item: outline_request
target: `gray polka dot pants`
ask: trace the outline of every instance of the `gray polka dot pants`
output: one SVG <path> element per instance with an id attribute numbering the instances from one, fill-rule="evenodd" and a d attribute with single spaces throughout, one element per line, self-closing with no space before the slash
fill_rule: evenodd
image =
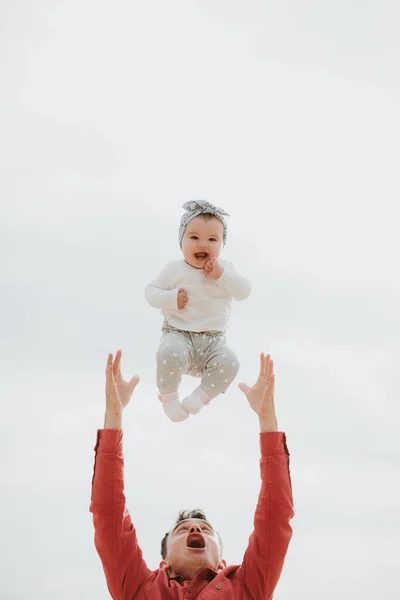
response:
<path id="1" fill-rule="evenodd" d="M 157 369 L 157 384 L 160 394 L 167 394 L 177 390 L 185 374 L 201 378 L 200 387 L 204 389 L 211 399 L 226 391 L 238 373 L 239 367 L 239 361 L 234 352 L 227 346 L 224 334 L 220 332 L 211 332 L 199 333 L 174 329 L 167 326 L 163 326 L 163 333 L 157 353 L 156 359 Z"/>

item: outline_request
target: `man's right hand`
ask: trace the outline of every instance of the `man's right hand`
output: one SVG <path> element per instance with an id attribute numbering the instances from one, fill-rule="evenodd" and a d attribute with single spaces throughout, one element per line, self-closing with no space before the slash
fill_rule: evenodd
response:
<path id="1" fill-rule="evenodd" d="M 177 302 L 178 310 L 183 310 L 185 307 L 187 303 L 188 298 L 187 297 L 187 293 L 185 289 L 181 288 L 179 288 L 177 296 Z"/>
<path id="2" fill-rule="evenodd" d="M 122 414 L 123 410 L 128 403 L 139 380 L 139 376 L 135 376 L 128 382 L 123 379 L 121 368 L 121 360 L 122 352 L 118 349 L 114 361 L 112 353 L 108 355 L 106 370 L 106 408 L 104 429 L 121 429 L 122 425 Z"/>

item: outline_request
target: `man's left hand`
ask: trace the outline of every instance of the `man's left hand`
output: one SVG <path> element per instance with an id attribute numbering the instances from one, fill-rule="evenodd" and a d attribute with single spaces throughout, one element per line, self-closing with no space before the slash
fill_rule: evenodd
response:
<path id="1" fill-rule="evenodd" d="M 250 406 L 257 414 L 259 418 L 261 430 L 265 432 L 278 430 L 278 426 L 275 412 L 274 395 L 275 377 L 273 367 L 273 362 L 270 355 L 265 355 L 263 352 L 260 356 L 260 369 L 259 376 L 255 384 L 251 387 L 244 383 L 239 384 L 239 388 L 245 393 Z"/>

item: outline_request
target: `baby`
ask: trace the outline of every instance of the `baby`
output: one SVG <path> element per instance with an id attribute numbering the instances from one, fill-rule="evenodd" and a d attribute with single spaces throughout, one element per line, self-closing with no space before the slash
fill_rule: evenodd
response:
<path id="1" fill-rule="evenodd" d="M 157 353 L 157 386 L 164 411 L 171 420 L 177 422 L 185 420 L 191 414 L 196 414 L 215 397 L 225 392 L 235 378 L 239 368 L 238 358 L 226 343 L 225 335 L 231 310 L 232 300 L 243 300 L 249 296 L 251 285 L 249 281 L 238 274 L 231 263 L 218 258 L 227 238 L 227 224 L 224 217 L 229 216 L 224 210 L 203 200 L 186 202 L 183 207 L 186 211 L 182 217 L 179 230 L 179 240 L 184 259 L 168 263 L 158 276 L 146 287 L 145 296 L 150 305 L 161 310 L 164 316 L 163 333 Z M 184 374 L 201 377 L 201 384 L 180 403 L 178 388 Z"/>

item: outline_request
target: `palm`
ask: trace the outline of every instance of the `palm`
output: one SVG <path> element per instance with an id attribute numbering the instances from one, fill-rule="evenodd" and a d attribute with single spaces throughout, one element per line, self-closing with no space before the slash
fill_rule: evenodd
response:
<path id="1" fill-rule="evenodd" d="M 255 384 L 251 387 L 245 384 L 239 384 L 240 389 L 244 392 L 251 407 L 258 415 L 261 419 L 267 417 L 274 413 L 274 392 L 275 376 L 273 370 L 273 362 L 270 355 L 261 354 L 260 359 L 260 371 L 259 376 Z"/>

